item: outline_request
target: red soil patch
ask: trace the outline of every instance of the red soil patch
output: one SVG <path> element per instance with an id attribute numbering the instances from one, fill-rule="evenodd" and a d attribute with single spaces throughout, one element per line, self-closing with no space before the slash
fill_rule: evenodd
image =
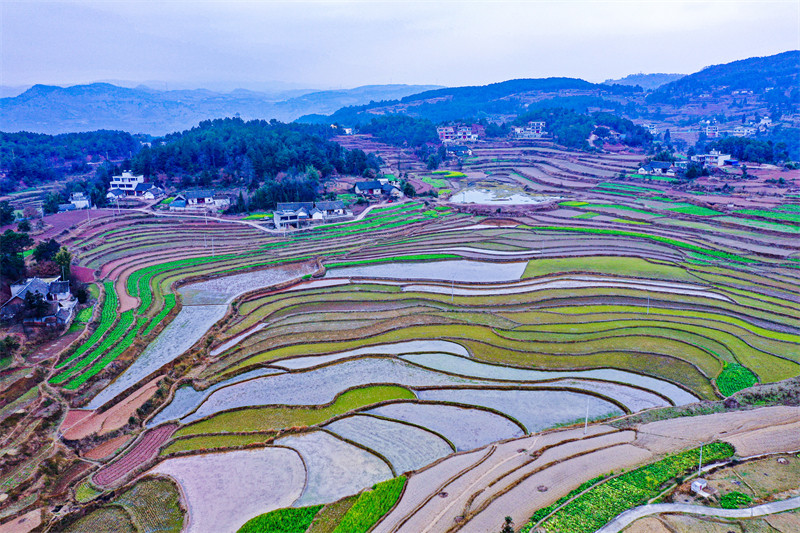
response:
<path id="1" fill-rule="evenodd" d="M 120 436 L 109 440 L 83 453 L 82 456 L 91 460 L 102 460 L 114 454 L 118 450 L 131 440 L 132 436 L 128 435 L 122 435 Z"/>
<path id="2" fill-rule="evenodd" d="M 93 269 L 81 266 L 73 265 L 70 269 L 75 278 L 79 281 L 85 283 L 92 283 L 95 279 L 95 272 Z"/>
<path id="3" fill-rule="evenodd" d="M 80 418 L 73 418 L 74 422 L 67 424 L 73 411 L 69 412 L 62 426 L 63 430 L 63 438 L 70 440 L 78 440 L 94 434 L 103 435 L 125 426 L 130 418 L 155 392 L 158 388 L 157 382 L 164 376 L 159 376 L 140 388 L 110 409 L 102 413 L 97 413 L 93 411 L 80 410 L 81 413 L 89 413 L 89 416 L 84 416 Z"/>
<path id="4" fill-rule="evenodd" d="M 87 210 L 81 210 L 79 211 L 73 211 L 58 213 L 44 217 L 45 223 L 52 226 L 34 237 L 39 241 L 57 237 L 62 231 L 67 230 L 71 227 L 87 221 Z M 90 211 L 89 216 L 92 220 L 103 217 L 113 216 L 114 211 L 109 209 L 96 209 Z"/>
<path id="5" fill-rule="evenodd" d="M 166 424 L 146 433 L 124 456 L 98 471 L 93 477 L 93 483 L 100 487 L 106 488 L 123 479 L 129 474 L 155 457 L 158 453 L 160 448 L 178 428 L 178 424 Z"/>

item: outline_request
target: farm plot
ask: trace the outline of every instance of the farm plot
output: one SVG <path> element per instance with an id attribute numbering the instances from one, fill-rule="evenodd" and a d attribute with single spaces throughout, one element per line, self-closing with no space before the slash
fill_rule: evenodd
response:
<path id="1" fill-rule="evenodd" d="M 495 441 L 523 436 L 524 432 L 519 426 L 507 418 L 486 410 L 464 408 L 451 405 L 399 402 L 382 406 L 366 411 L 368 413 L 406 422 L 429 429 L 443 436 L 453 444 L 458 452 L 475 449 Z"/>
<path id="2" fill-rule="evenodd" d="M 314 367 L 344 359 L 368 355 L 389 355 L 400 356 L 406 354 L 429 352 L 433 351 L 461 355 L 465 357 L 469 357 L 467 350 L 459 344 L 449 341 L 429 339 L 376 345 L 327 355 L 299 357 L 279 360 L 274 363 L 275 366 L 292 370 Z"/>
<path id="3" fill-rule="evenodd" d="M 94 397 L 88 405 L 89 409 L 97 409 L 142 379 L 181 355 L 200 339 L 212 325 L 222 318 L 227 310 L 227 305 L 209 305 L 205 306 L 184 306 L 176 317 L 137 358 L 132 365 L 111 384 Z"/>
<path id="4" fill-rule="evenodd" d="M 180 533 L 184 520 L 182 511 L 180 507 L 180 495 L 176 487 L 168 480 L 147 478 L 137 483 L 133 488 L 114 500 L 114 504 L 121 506 L 131 515 L 139 533 L 152 533 L 159 532 Z"/>
<path id="5" fill-rule="evenodd" d="M 474 282 L 494 282 L 518 280 L 525 270 L 526 263 L 488 263 L 469 261 L 441 261 L 429 263 L 390 263 L 382 265 L 372 265 L 338 268 L 333 268 L 326 273 L 325 277 L 351 277 L 410 279 L 427 279 L 447 281 Z"/>
<path id="6" fill-rule="evenodd" d="M 246 522 L 254 517 L 271 510 L 292 505 L 302 494 L 305 483 L 305 466 L 295 450 L 279 447 L 268 447 L 254 450 L 245 450 L 167 459 L 148 472 L 168 476 L 179 484 L 188 509 L 185 531 L 192 533 L 234 533 Z"/>
<path id="7" fill-rule="evenodd" d="M 281 372 L 280 370 L 264 368 L 247 372 L 215 384 L 205 389 L 197 390 L 190 385 L 185 385 L 177 389 L 171 401 L 148 422 L 147 427 L 154 427 L 164 422 L 179 419 L 192 410 L 214 392 L 219 389 L 246 380 L 273 374 Z"/>
<path id="8" fill-rule="evenodd" d="M 403 399 L 416 399 L 414 393 L 402 387 L 381 385 L 350 389 L 340 394 L 331 405 L 260 407 L 223 412 L 210 418 L 199 421 L 184 427 L 174 435 L 179 438 L 201 434 L 214 434 L 220 436 L 227 434 L 237 434 L 257 432 L 267 435 L 277 433 L 283 429 L 317 425 L 348 412 L 382 402 Z M 167 448 L 164 453 L 169 452 L 171 448 Z"/>
<path id="9" fill-rule="evenodd" d="M 302 435 L 287 437 L 275 440 L 276 445 L 289 447 L 299 453 L 305 463 L 307 480 L 302 495 L 298 494 L 293 506 L 304 506 L 331 502 L 348 495 L 353 494 L 364 488 L 393 477 L 391 470 L 386 462 L 377 456 L 365 450 L 347 443 L 324 431 L 313 431 Z"/>
<path id="10" fill-rule="evenodd" d="M 119 458 L 99 470 L 92 478 L 92 482 L 98 487 L 107 488 L 119 483 L 125 479 L 128 475 L 145 464 L 156 456 L 161 445 L 166 442 L 178 426 L 174 425 L 165 425 L 147 432 L 128 450 Z"/>
<path id="11" fill-rule="evenodd" d="M 698 401 L 696 397 L 677 386 L 665 381 L 634 373 L 611 369 L 556 371 L 546 371 L 518 368 L 506 365 L 496 365 L 442 353 L 433 354 L 411 354 L 400 356 L 405 360 L 424 367 L 448 373 L 477 378 L 517 382 L 557 380 L 567 378 L 575 378 L 590 379 L 629 384 L 646 390 L 653 391 L 668 398 L 677 406 Z"/>
<path id="12" fill-rule="evenodd" d="M 453 403 L 486 407 L 505 414 L 524 425 L 528 434 L 558 425 L 574 423 L 583 420 L 587 411 L 590 419 L 604 418 L 621 414 L 620 409 L 612 403 L 591 396 L 571 392 L 509 389 L 505 390 L 479 389 L 425 389 L 418 392 L 418 397 L 422 400 Z"/>
<path id="13" fill-rule="evenodd" d="M 268 269 L 254 271 L 243 274 L 228 275 L 197 283 L 186 285 L 178 290 L 182 298 L 183 305 L 214 305 L 227 304 L 237 296 L 247 292 L 271 286 L 313 273 L 315 269 L 314 264 L 304 263 L 297 266 L 287 267 L 275 267 Z"/>
<path id="14" fill-rule="evenodd" d="M 213 393 L 192 412 L 180 421 L 189 423 L 222 411 L 238 408 L 262 405 L 318 405 L 330 403 L 343 390 L 367 384 L 393 384 L 407 387 L 428 386 L 461 383 L 472 383 L 476 381 L 446 375 L 416 367 L 404 362 L 393 359 L 373 358 L 352 360 L 299 373 L 284 373 L 250 380 L 219 389 Z"/>
<path id="15" fill-rule="evenodd" d="M 339 436 L 372 450 L 388 460 L 397 474 L 415 470 L 451 453 L 454 451 L 449 444 L 439 436 L 429 431 L 407 424 L 364 415 L 353 415 L 328 424 L 324 428 Z"/>

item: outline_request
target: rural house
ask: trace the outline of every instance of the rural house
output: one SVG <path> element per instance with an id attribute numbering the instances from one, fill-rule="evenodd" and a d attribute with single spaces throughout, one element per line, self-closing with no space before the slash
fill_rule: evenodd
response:
<path id="1" fill-rule="evenodd" d="M 296 227 L 300 227 L 304 223 L 308 222 L 311 216 L 311 213 L 314 208 L 313 202 L 293 202 L 289 203 L 277 203 L 276 208 L 273 212 L 273 221 L 277 229 L 292 225 Z"/>
<path id="2" fill-rule="evenodd" d="M 382 184 L 378 181 L 366 181 L 356 183 L 354 189 L 355 193 L 359 194 L 377 196 L 381 195 L 383 191 Z"/>
<path id="3" fill-rule="evenodd" d="M 91 207 L 91 203 L 89 198 L 85 196 L 83 192 L 75 192 L 70 195 L 69 203 L 73 205 L 75 209 L 87 209 Z"/>
<path id="4" fill-rule="evenodd" d="M 124 195 L 129 196 L 137 196 L 137 187 L 141 184 L 145 184 L 145 179 L 143 175 L 135 176 L 129 172 L 122 172 L 122 175 L 112 177 L 109 187 L 109 194 L 113 189 L 118 189 L 123 192 Z M 140 191 L 143 193 L 149 186 Z"/>
<path id="5" fill-rule="evenodd" d="M 143 195 L 143 198 L 147 200 L 153 200 L 161 197 L 165 194 L 164 190 L 155 186 L 153 186 L 146 190 Z"/>
<path id="6" fill-rule="evenodd" d="M 306 222 L 323 222 L 348 217 L 352 217 L 353 213 L 345 207 L 344 203 L 340 201 L 320 201 L 315 203 L 309 202 L 278 203 L 274 212 L 273 210 L 273 220 L 275 227 L 279 229 L 288 225 L 299 227 Z"/>
<path id="7" fill-rule="evenodd" d="M 675 169 L 672 163 L 667 161 L 653 161 L 644 165 L 638 169 L 638 173 L 644 175 L 658 175 L 673 176 L 676 174 Z"/>
<path id="8" fill-rule="evenodd" d="M 5 320 L 13 318 L 25 307 L 25 301 L 26 297 L 29 293 L 42 295 L 47 301 L 56 303 L 71 300 L 69 281 L 60 281 L 60 277 L 50 278 L 42 278 L 34 277 L 10 286 L 11 292 L 11 297 L 0 308 L 0 318 Z M 53 315 L 59 310 L 54 308 Z"/>
<path id="9" fill-rule="evenodd" d="M 179 193 L 170 204 L 170 210 L 198 210 L 202 209 L 209 210 L 215 210 L 227 207 L 230 203 L 230 198 L 226 195 L 216 193 L 210 190 L 193 190 Z"/>

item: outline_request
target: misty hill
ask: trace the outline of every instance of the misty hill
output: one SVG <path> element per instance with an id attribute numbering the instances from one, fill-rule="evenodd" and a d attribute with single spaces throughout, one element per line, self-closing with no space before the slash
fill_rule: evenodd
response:
<path id="1" fill-rule="evenodd" d="M 755 57 L 724 64 L 706 67 L 700 71 L 667 84 L 656 90 L 650 99 L 664 101 L 671 98 L 695 97 L 704 93 L 729 92 L 736 90 L 749 90 L 756 94 L 762 94 L 773 88 L 781 92 L 791 91 L 800 87 L 800 51 L 796 50 L 765 57 Z"/>
<path id="2" fill-rule="evenodd" d="M 52 134 L 102 129 L 117 130 L 158 135 L 188 129 L 204 120 L 222 117 L 239 116 L 244 119 L 276 119 L 287 122 L 309 113 L 329 113 L 346 106 L 365 104 L 374 100 L 396 99 L 437 87 L 435 86 L 393 85 L 364 86 L 353 89 L 311 92 L 277 102 L 274 95 L 239 89 L 226 94 L 202 89 L 162 91 L 143 86 L 132 88 L 121 87 L 106 83 L 95 83 L 64 88 L 55 86 L 35 85 L 18 96 L 0 99 L 0 131 L 28 131 Z"/>
<path id="3" fill-rule="evenodd" d="M 334 122 L 351 125 L 366 123 L 375 115 L 390 114 L 406 114 L 413 117 L 427 119 L 435 123 L 449 120 L 490 115 L 515 115 L 526 110 L 531 103 L 543 101 L 551 102 L 552 107 L 563 103 L 565 107 L 596 105 L 601 108 L 607 103 L 601 98 L 604 94 L 633 93 L 642 89 L 594 84 L 578 78 L 545 78 L 541 79 L 520 79 L 480 86 L 471 86 L 430 90 L 396 100 L 371 103 L 367 105 L 344 108 L 329 116 L 313 115 L 301 117 L 298 122 L 327 123 Z M 619 104 L 608 102 L 612 107 Z"/>
<path id="4" fill-rule="evenodd" d="M 632 74 L 619 79 L 610 79 L 603 82 L 604 84 L 613 85 L 639 86 L 646 90 L 653 90 L 666 84 L 687 76 L 684 74 L 656 73 L 646 74 L 641 73 L 637 74 Z"/>

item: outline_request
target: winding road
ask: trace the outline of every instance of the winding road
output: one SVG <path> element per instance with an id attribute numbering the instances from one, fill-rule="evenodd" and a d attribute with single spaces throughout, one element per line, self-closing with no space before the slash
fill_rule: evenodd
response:
<path id="1" fill-rule="evenodd" d="M 682 513 L 725 518 L 750 518 L 773 514 L 800 508 L 800 496 L 785 500 L 768 503 L 745 509 L 724 509 L 688 504 L 656 504 L 640 506 L 622 513 L 595 533 L 618 533 L 636 520 L 651 515 L 663 513 Z"/>

